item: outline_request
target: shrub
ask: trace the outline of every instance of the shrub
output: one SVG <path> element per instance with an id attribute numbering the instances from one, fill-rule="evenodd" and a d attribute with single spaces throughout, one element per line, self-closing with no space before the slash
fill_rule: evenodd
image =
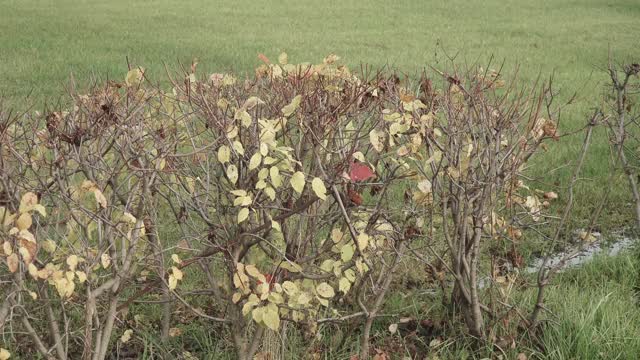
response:
<path id="1" fill-rule="evenodd" d="M 322 323 L 362 320 L 360 358 L 368 358 L 371 326 L 381 311 L 398 266 L 420 245 L 431 249 L 433 258 L 449 257 L 447 268 L 454 277 L 453 301 L 463 311 L 470 333 L 483 338 L 483 308 L 478 295 L 478 264 L 483 241 L 498 237 L 517 237 L 523 213 L 536 221 L 543 203 L 519 181 L 520 172 L 545 139 L 556 137 L 554 121 L 544 120 L 540 111 L 546 91 L 505 86 L 500 74 L 472 68 L 463 73 L 425 75 L 414 85 L 389 72 L 352 74 L 333 54 L 317 65 L 289 63 L 285 53 L 273 64 L 265 57 L 254 78 L 242 80 L 226 73 L 199 78 L 194 65 L 167 93 L 150 84 L 141 68 L 130 69 L 123 83 L 110 82 L 86 95 L 71 94 L 71 109 L 5 121 L 1 128 L 2 194 L 9 194 L 2 205 L 3 277 L 12 287 L 0 310 L 0 329 L 8 335 L 15 326 L 24 329 L 44 357 L 105 359 L 117 343 L 126 344 L 133 334 L 121 317 L 134 301 L 151 293 L 162 294 L 162 338 L 170 337 L 173 305 L 176 301 L 200 318 L 227 326 L 239 358 L 250 359 L 259 351 L 264 332 L 280 330 L 283 322 L 297 323 L 313 335 Z M 207 291 L 195 293 L 182 285 L 189 276 Z M 213 307 L 206 311 L 196 306 L 202 297 L 213 298 Z M 162 229 L 177 229 L 181 239 L 174 243 Z M 446 244 L 448 255 L 440 256 L 433 244 Z M 33 323 L 33 318 L 46 318 L 46 324 Z"/>

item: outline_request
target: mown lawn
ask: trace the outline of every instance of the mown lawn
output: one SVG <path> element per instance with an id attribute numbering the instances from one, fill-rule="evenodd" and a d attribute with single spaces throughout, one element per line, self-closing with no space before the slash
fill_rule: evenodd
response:
<path id="1" fill-rule="evenodd" d="M 560 85 L 573 91 L 589 79 L 601 80 L 603 76 L 591 74 L 604 66 L 609 45 L 623 59 L 636 54 L 640 29 L 640 4 L 635 0 L 607 1 L 599 0 L 555 1 L 495 0 L 476 2 L 460 0 L 446 1 L 329 0 L 325 1 L 291 0 L 260 2 L 244 0 L 224 1 L 191 0 L 187 1 L 139 1 L 1 0 L 0 8 L 0 92 L 14 101 L 31 94 L 38 99 L 55 96 L 71 73 L 79 80 L 86 80 L 93 74 L 120 78 L 126 66 L 126 58 L 160 76 L 165 62 L 174 69 L 178 62 L 188 63 L 196 56 L 205 70 L 251 71 L 257 63 L 256 54 L 260 51 L 272 57 L 285 50 L 294 61 L 316 61 L 331 52 L 341 55 L 352 67 L 364 62 L 379 67 L 388 64 L 412 74 L 443 55 L 439 44 L 451 55 L 458 54 L 460 60 L 472 61 L 494 55 L 499 60 L 506 59 L 509 65 L 519 64 L 523 75 L 530 78 L 555 71 Z"/>
<path id="2" fill-rule="evenodd" d="M 560 100 L 565 100 L 578 90 L 578 100 L 563 112 L 562 133 L 569 133 L 582 125 L 585 118 L 599 102 L 607 80 L 605 70 L 609 48 L 620 62 L 640 59 L 640 3 L 636 0 L 488 0 L 484 1 L 380 0 L 271 1 L 161 0 L 126 1 L 122 0 L 0 0 L 0 94 L 10 106 L 22 109 L 59 103 L 71 73 L 81 87 L 87 87 L 94 79 L 123 78 L 129 63 L 146 67 L 148 78 L 164 79 L 165 65 L 173 71 L 197 58 L 202 73 L 231 71 L 250 74 L 258 62 L 256 55 L 261 52 L 274 59 L 284 50 L 293 62 L 318 62 L 329 53 L 338 54 L 352 69 L 366 63 L 375 67 L 390 66 L 411 76 L 427 66 L 443 67 L 447 56 L 456 58 L 459 63 L 485 63 L 493 56 L 493 67 L 497 68 L 503 60 L 509 72 L 518 66 L 521 77 L 532 82 L 539 75 L 546 77 L 553 73 Z M 558 314 L 548 338 L 551 358 L 610 358 L 596 353 L 596 345 L 603 351 L 629 353 L 639 348 L 638 342 L 625 337 L 637 335 L 640 321 L 636 316 L 626 317 L 623 310 L 637 312 L 636 300 L 631 299 L 635 284 L 624 280 L 637 273 L 637 264 L 626 258 L 599 262 L 574 279 L 567 288 L 555 287 L 549 304 Z M 584 226 L 606 187 L 614 188 L 608 205 L 599 224 L 605 229 L 628 225 L 633 216 L 625 181 L 622 174 L 607 184 L 609 149 L 603 129 L 597 131 L 578 189 L 574 226 Z M 536 159 L 532 174 L 542 181 L 534 186 L 558 192 L 562 201 L 565 189 L 553 183 L 566 184 L 569 172 L 566 165 L 574 160 L 583 136 L 577 133 L 551 145 L 549 152 Z M 215 353 L 219 344 L 207 334 L 197 334 L 192 341 L 202 342 Z M 581 299 L 571 306 L 562 301 L 567 295 Z M 562 278 L 568 280 L 576 272 L 570 272 Z M 609 274 L 611 268 L 620 269 L 619 273 Z"/>

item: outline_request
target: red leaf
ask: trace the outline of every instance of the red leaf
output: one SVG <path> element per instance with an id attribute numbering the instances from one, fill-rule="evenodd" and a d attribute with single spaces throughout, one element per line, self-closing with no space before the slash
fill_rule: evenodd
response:
<path id="1" fill-rule="evenodd" d="M 374 176 L 374 173 L 368 166 L 358 162 L 353 162 L 350 167 L 350 171 L 349 175 L 352 181 L 363 181 L 368 179 Z"/>

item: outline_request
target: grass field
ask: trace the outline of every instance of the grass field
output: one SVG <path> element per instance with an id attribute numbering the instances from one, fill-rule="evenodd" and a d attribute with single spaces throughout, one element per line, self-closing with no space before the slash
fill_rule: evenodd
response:
<path id="1" fill-rule="evenodd" d="M 133 1 L 3 0 L 0 5 L 0 92 L 11 99 L 21 99 L 30 93 L 38 99 L 56 96 L 71 73 L 79 80 L 85 80 L 92 74 L 121 78 L 126 65 L 126 59 L 151 70 L 151 74 L 160 75 L 164 62 L 173 68 L 178 62 L 189 63 L 196 56 L 204 70 L 251 71 L 257 63 L 256 55 L 259 51 L 272 57 L 285 50 L 293 60 L 316 61 L 329 53 L 339 54 L 350 66 L 366 63 L 378 66 L 389 64 L 409 73 L 417 71 L 429 64 L 434 65 L 434 55 L 441 50 L 438 43 L 450 54 L 460 53 L 459 59 L 470 61 L 494 55 L 499 60 L 506 59 L 509 65 L 519 64 L 524 75 L 530 78 L 555 71 L 560 84 L 575 89 L 589 79 L 602 79 L 591 75 L 605 64 L 609 45 L 623 59 L 632 55 L 638 44 L 640 5 L 634 0 L 609 1 L 593 0 L 567 1 L 431 1 L 404 0 L 395 2 L 377 0 L 309 1 L 305 0 L 264 2 L 242 0 L 232 1 Z"/>
<path id="2" fill-rule="evenodd" d="M 146 68 L 151 79 L 163 77 L 165 64 L 173 70 L 197 57 L 202 73 L 231 71 L 249 74 L 258 64 L 257 53 L 274 58 L 284 50 L 294 62 L 317 62 L 329 53 L 339 54 L 353 69 L 363 63 L 379 67 L 388 65 L 412 76 L 430 64 L 437 68 L 447 56 L 456 56 L 458 62 L 485 62 L 493 56 L 496 68 L 504 59 L 507 71 L 517 67 L 526 81 L 554 73 L 561 99 L 568 99 L 573 92 L 579 91 L 579 101 L 566 109 L 561 130 L 565 133 L 580 127 L 589 111 L 597 104 L 607 77 L 604 72 L 609 48 L 620 62 L 640 58 L 640 3 L 636 0 L 548 0 L 426 1 L 416 0 L 328 1 L 288 0 L 265 2 L 238 0 L 140 1 L 0 0 L 0 95 L 12 106 L 42 108 L 45 103 L 58 103 L 71 74 L 81 86 L 88 86 L 92 78 L 123 78 L 129 62 Z M 632 299 L 636 282 L 628 279 L 638 275 L 637 258 L 625 257 L 595 262 L 583 272 L 571 272 L 562 276 L 571 280 L 568 288 L 554 287 L 549 305 L 560 314 L 548 334 L 549 357 L 556 359 L 616 358 L 615 352 L 622 354 L 622 359 L 640 349 L 637 339 L 640 317 L 625 315 L 626 308 L 637 314 L 637 302 Z M 608 145 L 603 131 L 598 130 L 578 190 L 575 226 L 586 223 L 604 188 L 612 186 L 611 205 L 604 211 L 600 226 L 605 229 L 626 226 L 633 217 L 624 177 L 616 177 L 613 184 L 604 183 L 608 173 Z M 569 171 L 550 172 L 573 160 L 582 140 L 578 133 L 552 145 L 551 152 L 537 161 L 533 173 L 541 176 L 542 187 L 552 188 L 555 181 L 566 181 Z M 218 346 L 214 334 L 196 333 L 191 340 L 215 353 Z M 566 305 L 562 298 L 568 294 L 581 300 Z M 562 195 L 564 188 L 553 188 Z"/>

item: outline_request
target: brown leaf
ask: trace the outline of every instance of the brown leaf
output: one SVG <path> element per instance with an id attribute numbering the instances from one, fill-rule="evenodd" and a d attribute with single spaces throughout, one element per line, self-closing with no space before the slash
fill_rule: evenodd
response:
<path id="1" fill-rule="evenodd" d="M 376 353 L 377 354 L 373 356 L 373 360 L 390 360 L 389 356 L 383 351 L 379 349 L 375 349 Z"/>
<path id="2" fill-rule="evenodd" d="M 7 257 L 7 265 L 11 273 L 15 273 L 17 271 L 19 263 L 19 261 L 18 257 L 16 253 L 14 253 Z"/>
<path id="3" fill-rule="evenodd" d="M 21 238 L 19 241 L 20 243 L 20 247 L 21 247 L 25 248 L 30 256 L 30 259 L 26 259 L 24 260 L 29 263 L 32 261 L 26 261 L 29 260 L 34 260 L 37 254 L 37 244 L 33 242 Z"/>
<path id="4" fill-rule="evenodd" d="M 557 128 L 556 124 L 552 121 L 551 120 L 547 120 L 543 126 L 543 132 L 545 136 L 553 138 L 554 140 L 558 140 L 559 138 L 557 134 Z"/>
<path id="5" fill-rule="evenodd" d="M 360 205 L 363 203 L 363 197 L 356 191 L 352 189 L 349 189 L 348 192 L 348 196 L 352 203 L 359 206 Z"/>

